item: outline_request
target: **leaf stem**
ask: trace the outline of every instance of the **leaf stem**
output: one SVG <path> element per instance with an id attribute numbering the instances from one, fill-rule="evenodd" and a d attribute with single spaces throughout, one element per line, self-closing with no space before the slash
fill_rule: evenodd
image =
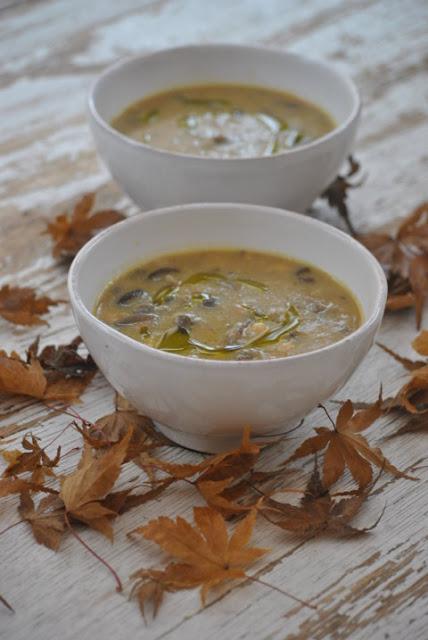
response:
<path id="1" fill-rule="evenodd" d="M 2 530 L 0 532 L 0 536 L 13 528 L 18 525 L 24 522 L 26 520 L 22 519 L 18 521 L 14 523 L 13 523 Z"/>
<path id="2" fill-rule="evenodd" d="M 317 609 L 316 605 L 313 605 L 304 600 L 301 599 L 287 592 L 276 586 L 262 580 L 256 577 L 245 574 L 245 577 L 251 581 L 253 581 L 266 587 L 276 591 L 281 594 L 287 597 L 292 599 L 300 604 L 304 606 L 315 610 Z"/>
<path id="3" fill-rule="evenodd" d="M 13 613 L 15 613 L 15 611 L 11 605 L 8 602 L 1 594 L 0 596 L 0 602 L 4 604 L 3 605 Z"/>
<path id="4" fill-rule="evenodd" d="M 85 549 L 107 568 L 113 576 L 116 583 L 116 591 L 121 592 L 123 588 L 120 578 L 114 568 L 93 549 L 86 543 L 71 525 L 67 512 L 65 512 L 65 522 L 68 528 L 74 537 L 83 545 Z"/>
<path id="5" fill-rule="evenodd" d="M 322 409 L 325 413 L 328 419 L 332 425 L 335 431 L 336 431 L 336 427 L 334 422 L 331 417 L 325 406 L 321 404 L 319 404 L 318 407 Z"/>

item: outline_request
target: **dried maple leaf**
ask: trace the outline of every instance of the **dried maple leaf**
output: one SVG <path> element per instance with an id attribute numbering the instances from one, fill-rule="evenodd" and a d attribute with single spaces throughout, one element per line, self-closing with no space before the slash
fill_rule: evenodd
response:
<path id="1" fill-rule="evenodd" d="M 47 401 L 61 401 L 67 403 L 72 403 L 78 399 L 97 371 L 97 367 L 90 356 L 83 357 L 77 352 L 82 338 L 76 338 L 66 345 L 52 346 L 47 346 L 38 353 L 38 339 L 30 346 L 27 352 L 27 361 L 22 360 L 14 351 L 8 356 L 5 351 L 0 351 L 0 394 L 17 395 L 24 395 Z"/>
<path id="2" fill-rule="evenodd" d="M 367 487 L 358 491 L 354 496 L 338 500 L 334 500 L 321 481 L 317 463 L 315 462 L 314 468 L 305 490 L 304 494 L 298 506 L 280 502 L 271 498 L 266 498 L 259 509 L 267 520 L 278 526 L 295 534 L 315 536 L 321 534 L 331 534 L 339 536 L 360 534 L 365 533 L 377 526 L 381 516 L 371 526 L 363 528 L 355 528 L 349 523 L 358 513 L 369 494 Z"/>
<path id="3" fill-rule="evenodd" d="M 420 205 L 403 220 L 394 235 L 376 231 L 362 235 L 357 235 L 357 239 L 365 245 L 379 261 L 385 272 L 388 282 L 388 295 L 387 308 L 391 310 L 403 309 L 414 306 L 416 310 L 416 317 L 417 327 L 420 327 L 424 302 L 428 294 L 428 201 Z"/>
<path id="4" fill-rule="evenodd" d="M 266 553 L 268 549 L 248 547 L 256 519 L 256 510 L 252 510 L 247 516 L 236 525 L 233 533 L 229 538 L 225 521 L 221 514 L 209 507 L 195 507 L 193 511 L 195 527 L 179 516 L 175 520 L 162 516 L 131 532 L 141 534 L 147 539 L 153 541 L 180 562 L 171 562 L 164 570 L 141 570 L 131 576 L 136 580 L 132 593 L 138 598 L 142 612 L 147 601 L 152 600 L 156 612 L 162 600 L 163 592 L 200 587 L 201 601 L 204 606 L 209 590 L 223 582 L 246 577 L 245 568 Z"/>
<path id="5" fill-rule="evenodd" d="M 126 455 L 133 430 L 129 430 L 121 440 L 100 457 L 94 458 L 91 447 L 86 445 L 83 451 L 82 457 L 78 467 L 74 472 L 62 478 L 60 496 L 64 503 L 67 515 L 86 524 L 90 527 L 99 531 L 112 540 L 113 534 L 110 520 L 117 515 L 115 511 L 103 505 L 102 502 L 111 490 L 120 473 L 122 463 Z"/>
<path id="6" fill-rule="evenodd" d="M 410 380 L 402 386 L 394 397 L 385 399 L 385 406 L 387 410 L 403 410 L 407 413 L 412 414 L 415 418 L 428 412 L 428 361 L 418 360 L 414 361 L 403 357 L 393 351 L 384 345 L 378 344 L 382 349 L 396 360 L 410 372 Z M 412 341 L 412 346 L 417 353 L 424 356 L 428 356 L 428 331 L 424 330 Z M 418 422 L 418 429 L 422 428 L 419 420 Z M 399 431 L 403 432 L 403 428 Z"/>
<path id="7" fill-rule="evenodd" d="M 258 459 L 261 449 L 261 445 L 255 443 L 250 440 L 250 429 L 245 427 L 240 446 L 235 449 L 214 455 L 206 458 L 197 464 L 183 464 L 171 463 L 155 458 L 146 458 L 146 466 L 150 465 L 167 473 L 176 480 L 195 478 L 191 481 L 210 505 L 226 515 L 230 515 L 250 509 L 251 505 L 237 504 L 236 499 L 245 495 L 250 488 L 247 483 L 240 482 L 241 478 L 251 471 Z"/>
<path id="8" fill-rule="evenodd" d="M 346 174 L 339 174 L 336 178 L 321 195 L 320 197 L 326 200 L 330 206 L 336 209 L 338 213 L 345 223 L 351 235 L 356 235 L 355 229 L 350 219 L 347 203 L 348 194 L 348 190 L 361 186 L 361 182 L 355 183 L 348 180 L 360 171 L 360 165 L 358 161 L 353 158 L 353 156 L 348 157 L 349 168 Z"/>
<path id="9" fill-rule="evenodd" d="M 325 427 L 314 428 L 318 435 L 309 438 L 303 442 L 286 462 L 288 463 L 326 449 L 324 457 L 323 472 L 323 484 L 328 487 L 335 483 L 342 475 L 347 467 L 360 487 L 365 487 L 371 482 L 373 475 L 372 464 L 398 477 L 414 479 L 399 470 L 387 460 L 379 448 L 371 447 L 361 432 L 367 428 L 384 412 L 382 398 L 379 399 L 367 408 L 355 412 L 353 403 L 349 400 L 342 404 L 337 415 L 336 422 L 333 426 L 333 430 Z"/>
<path id="10" fill-rule="evenodd" d="M 38 543 L 56 551 L 59 547 L 65 529 L 64 508 L 63 502 L 55 495 L 49 495 L 41 499 L 36 509 L 33 500 L 28 492 L 21 493 L 19 512 L 22 518 L 30 524 L 34 538 Z"/>
<path id="11" fill-rule="evenodd" d="M 28 362 L 23 361 L 14 351 L 9 357 L 4 351 L 0 351 L 0 394 L 23 395 L 34 397 L 39 399 L 43 399 L 47 385 L 47 381 L 40 363 L 37 359 L 30 358 Z"/>
<path id="12" fill-rule="evenodd" d="M 73 403 L 78 399 L 92 379 L 97 371 L 97 366 L 90 355 L 83 356 L 77 352 L 83 340 L 78 336 L 69 343 L 61 345 L 47 345 L 39 352 L 38 339 L 30 347 L 28 352 L 30 359 L 37 359 L 42 367 L 47 381 L 47 385 L 44 395 L 45 400 L 61 401 L 65 403 Z"/>
<path id="13" fill-rule="evenodd" d="M 95 199 L 95 193 L 87 193 L 77 202 L 71 215 L 64 213 L 57 216 L 52 222 L 48 223 L 46 233 L 50 234 L 54 242 L 52 253 L 54 257 L 68 259 L 74 257 L 81 247 L 98 231 L 114 224 L 126 218 L 122 213 L 112 209 L 100 210 L 91 214 Z"/>
<path id="14" fill-rule="evenodd" d="M 33 325 L 48 324 L 40 316 L 46 314 L 51 306 L 55 306 L 63 302 L 62 300 L 53 300 L 47 296 L 37 297 L 35 290 L 29 287 L 12 287 L 8 285 L 4 285 L 0 290 L 0 315 L 11 323 L 30 326 Z"/>
<path id="15" fill-rule="evenodd" d="M 242 498 L 247 497 L 252 494 L 251 488 L 248 484 L 246 480 L 234 483 L 234 478 L 229 477 L 223 480 L 197 480 L 195 485 L 199 492 L 210 507 L 218 511 L 225 516 L 235 515 L 251 509 L 255 505 L 256 501 L 254 498 L 250 503 L 243 503 Z M 236 501 L 241 498 L 241 503 Z"/>
<path id="16" fill-rule="evenodd" d="M 0 478 L 0 497 L 4 497 L 8 495 L 15 494 L 20 494 L 26 491 L 41 492 L 55 494 L 59 493 L 55 490 L 20 478 Z"/>
<path id="17" fill-rule="evenodd" d="M 115 515 L 120 515 L 136 507 L 146 503 L 159 497 L 174 481 L 171 477 L 158 482 L 154 487 L 144 493 L 137 494 L 132 492 L 134 488 L 124 490 L 110 493 L 101 502 L 102 505 L 115 513 Z"/>
<path id="18" fill-rule="evenodd" d="M 247 426 L 243 432 L 242 440 L 240 446 L 235 449 L 207 457 L 197 464 L 183 464 L 171 463 L 151 457 L 150 461 L 154 466 L 164 471 L 177 479 L 181 479 L 193 477 L 197 474 L 204 474 L 198 477 L 207 480 L 221 480 L 227 478 L 235 478 L 240 476 L 251 469 L 257 460 L 261 447 L 250 440 L 250 431 Z"/>
<path id="19" fill-rule="evenodd" d="M 2 454 L 8 465 L 3 474 L 5 477 L 16 476 L 30 471 L 32 483 L 41 484 L 45 481 L 45 476 L 54 476 L 53 468 L 57 466 L 60 460 L 61 452 L 61 447 L 58 447 L 55 457 L 51 459 L 39 443 L 39 439 L 32 435 L 30 436 L 25 435 L 21 443 L 24 450 L 3 451 Z"/>

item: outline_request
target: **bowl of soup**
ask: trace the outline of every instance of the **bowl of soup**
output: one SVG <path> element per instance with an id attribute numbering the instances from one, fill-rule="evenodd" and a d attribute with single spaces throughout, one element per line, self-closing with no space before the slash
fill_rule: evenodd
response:
<path id="1" fill-rule="evenodd" d="M 121 62 L 106 70 L 95 83 L 89 97 L 89 120 L 99 153 L 113 176 L 136 203 L 146 209 L 190 202 L 247 202 L 304 211 L 335 177 L 343 161 L 352 149 L 360 114 L 360 100 L 353 82 L 339 73 L 332 65 L 305 58 L 289 52 L 257 47 L 233 45 L 190 45 L 143 55 Z"/>
<path id="2" fill-rule="evenodd" d="M 377 261 L 363 246 L 339 230 L 299 214 L 259 205 L 206 203 L 183 205 L 155 210 L 131 218 L 104 231 L 85 246 L 76 257 L 69 272 L 69 293 L 76 323 L 88 349 L 109 382 L 142 413 L 151 417 L 167 436 L 184 446 L 204 451 L 216 451 L 235 445 L 245 425 L 250 425 L 254 435 L 264 437 L 277 434 L 297 424 L 313 408 L 336 392 L 350 377 L 371 346 L 383 315 L 386 296 L 386 279 Z"/>

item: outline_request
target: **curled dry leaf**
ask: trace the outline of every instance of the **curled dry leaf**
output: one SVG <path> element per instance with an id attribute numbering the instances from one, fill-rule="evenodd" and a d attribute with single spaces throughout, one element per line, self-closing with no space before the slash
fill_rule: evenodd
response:
<path id="1" fill-rule="evenodd" d="M 28 348 L 26 361 L 22 360 L 14 351 L 9 356 L 5 351 L 0 351 L 0 394 L 15 395 L 24 395 L 47 401 L 61 401 L 67 403 L 72 403 L 78 399 L 94 376 L 97 370 L 95 363 L 89 355 L 84 357 L 77 352 L 82 341 L 78 336 L 68 344 L 56 346 L 49 345 L 43 348 L 39 354 L 38 339 Z"/>
<path id="2" fill-rule="evenodd" d="M 114 224 L 126 218 L 122 213 L 112 209 L 101 210 L 91 213 L 95 200 L 95 193 L 87 193 L 77 202 L 71 214 L 62 213 L 55 218 L 52 222 L 48 223 L 46 233 L 50 234 L 54 242 L 52 253 L 55 258 L 62 258 L 69 259 L 75 256 L 81 247 L 98 231 Z"/>
<path id="3" fill-rule="evenodd" d="M 268 549 L 253 547 L 249 545 L 256 518 L 256 510 L 250 511 L 248 515 L 237 524 L 231 536 L 229 537 L 224 518 L 219 512 L 207 507 L 197 507 L 193 509 L 195 526 L 180 517 L 173 519 L 162 516 L 133 531 L 154 542 L 179 562 L 171 562 L 162 570 L 149 569 L 136 572 L 132 577 L 136 581 L 132 593 L 138 600 L 144 615 L 145 604 L 150 601 L 154 606 L 155 614 L 161 603 L 164 592 L 199 587 L 203 606 L 209 590 L 223 582 L 246 577 L 245 568 L 266 553 Z"/>
<path id="4" fill-rule="evenodd" d="M 0 290 L 0 316 L 14 324 L 31 326 L 35 325 L 48 324 L 40 317 L 49 311 L 49 307 L 57 305 L 65 301 L 60 300 L 54 301 L 50 297 L 44 296 L 38 297 L 34 289 L 27 287 L 21 287 L 5 285 Z"/>
<path id="5" fill-rule="evenodd" d="M 370 493 L 369 488 L 360 489 L 351 497 L 334 500 L 329 491 L 322 483 L 318 468 L 317 462 L 315 462 L 314 469 L 308 482 L 303 496 L 298 506 L 278 501 L 268 497 L 262 502 L 260 510 L 266 519 L 278 526 L 295 534 L 313 536 L 323 534 L 328 534 L 338 536 L 354 535 L 368 532 L 378 525 L 381 515 L 371 526 L 363 528 L 356 528 L 349 523 L 357 515 Z"/>
<path id="6" fill-rule="evenodd" d="M 420 327 L 424 302 L 428 294 L 428 202 L 424 202 L 415 209 L 403 220 L 395 234 L 390 234 L 376 231 L 362 235 L 357 235 L 357 239 L 365 245 L 379 261 L 385 272 L 388 282 L 388 295 L 387 308 L 393 311 L 415 306 L 417 327 Z"/>
<path id="7" fill-rule="evenodd" d="M 115 411 L 98 419 L 93 423 L 82 421 L 81 425 L 75 424 L 76 428 L 81 434 L 84 440 L 95 449 L 103 450 L 110 447 L 121 439 L 130 428 L 132 431 L 132 435 L 124 462 L 132 460 L 144 469 L 145 458 L 141 456 L 161 446 L 169 445 L 170 441 L 156 431 L 152 422 L 148 417 L 139 415 L 137 411 L 128 405 L 126 409 L 121 408 L 117 401 Z"/>
<path id="8" fill-rule="evenodd" d="M 110 539 L 114 538 L 110 520 L 116 516 L 117 512 L 105 506 L 102 502 L 110 492 L 119 476 L 122 464 L 125 458 L 132 433 L 131 428 L 121 440 L 100 457 L 94 458 L 91 446 L 85 445 L 78 468 L 72 473 L 62 478 L 60 496 L 64 503 L 66 513 L 74 519 L 84 523 L 90 527 L 99 531 Z"/>
<path id="9" fill-rule="evenodd" d="M 0 478 L 0 498 L 3 497 L 14 494 L 19 494 L 30 491 L 35 492 L 42 492 L 46 493 L 57 494 L 58 492 L 52 488 L 41 485 L 19 478 Z"/>
<path id="10" fill-rule="evenodd" d="M 355 411 L 352 401 L 348 400 L 340 407 L 333 430 L 326 427 L 319 427 L 315 428 L 317 435 L 309 438 L 303 442 L 286 462 L 288 463 L 315 453 L 325 450 L 322 479 L 325 486 L 329 487 L 341 477 L 347 467 L 360 487 L 365 487 L 372 481 L 373 473 L 371 464 L 381 468 L 397 477 L 414 479 L 398 469 L 387 460 L 380 449 L 371 446 L 361 432 L 368 428 L 384 412 L 382 399 L 380 396 L 375 403 L 359 411 Z"/>
<path id="11" fill-rule="evenodd" d="M 146 458 L 146 465 L 150 465 L 165 472 L 176 480 L 193 479 L 192 482 L 209 505 L 215 508 L 225 515 L 232 515 L 250 509 L 252 504 L 240 504 L 235 501 L 251 492 L 251 487 L 245 482 L 240 480 L 252 470 L 259 457 L 261 446 L 251 441 L 249 428 L 244 428 L 241 445 L 235 449 L 214 455 L 206 458 L 197 464 L 179 464 L 171 463 L 155 458 Z"/>
<path id="12" fill-rule="evenodd" d="M 64 508 L 62 500 L 56 495 L 49 495 L 41 499 L 36 509 L 33 500 L 29 492 L 23 492 L 20 498 L 20 505 L 18 509 L 22 519 L 26 521 L 30 524 L 34 538 L 39 543 L 53 550 L 58 550 L 63 535 L 65 531 Z"/>
<path id="13" fill-rule="evenodd" d="M 350 179 L 360 171 L 360 165 L 358 161 L 353 158 L 353 156 L 349 156 L 348 161 L 349 166 L 348 171 L 344 174 L 339 174 L 336 178 L 327 188 L 322 194 L 321 198 L 325 199 L 331 207 L 335 208 L 345 223 L 351 235 L 357 235 L 350 218 L 347 204 L 348 190 L 361 186 L 361 181 L 357 182 L 350 181 Z"/>
<path id="14" fill-rule="evenodd" d="M 384 402 L 384 406 L 387 411 L 402 411 L 412 416 L 409 422 L 400 428 L 397 432 L 398 435 L 410 431 L 420 431 L 426 429 L 428 422 L 424 417 L 428 410 L 428 361 L 422 360 L 413 360 L 403 357 L 384 345 L 378 344 L 382 349 L 397 361 L 410 372 L 410 378 L 399 390 L 394 397 L 387 398 Z M 412 341 L 412 346 L 416 352 L 423 356 L 428 356 L 428 331 L 424 330 Z"/>
<path id="15" fill-rule="evenodd" d="M 23 450 L 13 450 L 3 451 L 2 454 L 8 465 L 3 474 L 6 477 L 17 476 L 27 472 L 31 473 L 31 479 L 33 483 L 39 484 L 43 484 L 46 476 L 55 476 L 53 469 L 57 466 L 60 460 L 61 452 L 61 447 L 57 447 L 56 455 L 51 459 L 39 443 L 39 439 L 33 435 L 25 435 L 21 442 Z"/>

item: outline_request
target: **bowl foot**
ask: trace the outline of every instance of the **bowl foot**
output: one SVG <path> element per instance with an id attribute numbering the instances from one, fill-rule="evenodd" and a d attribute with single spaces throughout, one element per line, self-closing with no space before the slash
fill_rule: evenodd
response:
<path id="1" fill-rule="evenodd" d="M 209 453 L 217 453 L 227 451 L 238 447 L 241 441 L 241 437 L 214 436 L 196 435 L 177 430 L 162 424 L 154 420 L 155 427 L 169 439 L 183 447 L 200 452 Z M 251 439 L 255 441 L 265 442 L 281 436 L 287 431 L 301 422 L 295 419 L 290 425 L 290 422 L 274 432 L 260 436 L 252 436 Z"/>

